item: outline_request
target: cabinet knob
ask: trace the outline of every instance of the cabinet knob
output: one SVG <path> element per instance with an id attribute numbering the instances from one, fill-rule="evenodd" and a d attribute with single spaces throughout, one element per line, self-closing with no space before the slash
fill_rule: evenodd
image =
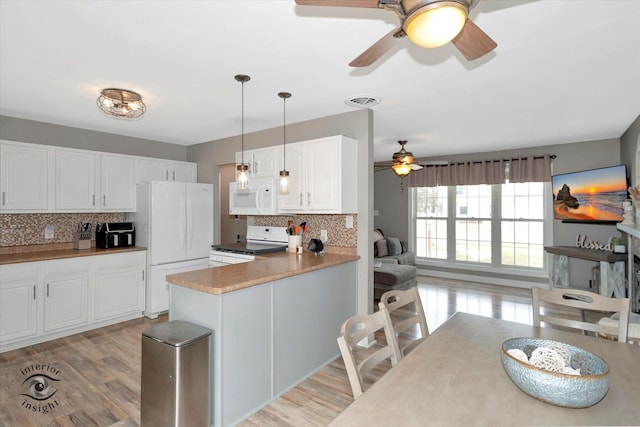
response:
<path id="1" fill-rule="evenodd" d="M 172 173 L 172 180 L 175 181 L 176 179 L 176 174 L 174 170 Z"/>
<path id="2" fill-rule="evenodd" d="M 49 283 L 47 283 L 46 290 L 46 296 L 49 297 Z"/>

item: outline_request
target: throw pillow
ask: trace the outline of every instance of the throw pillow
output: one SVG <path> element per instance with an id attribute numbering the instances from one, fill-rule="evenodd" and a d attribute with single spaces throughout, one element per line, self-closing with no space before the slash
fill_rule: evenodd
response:
<path id="1" fill-rule="evenodd" d="M 374 242 L 378 241 L 379 240 L 384 238 L 384 236 L 381 230 L 380 229 L 376 229 L 375 231 L 374 229 Z"/>
<path id="2" fill-rule="evenodd" d="M 392 256 L 400 255 L 402 252 L 402 246 L 400 241 L 399 238 L 391 237 L 386 238 L 387 241 L 388 253 Z"/>
<path id="3" fill-rule="evenodd" d="M 386 239 L 381 239 L 375 242 L 378 254 L 376 255 L 379 257 L 383 257 L 388 256 L 387 241 Z"/>

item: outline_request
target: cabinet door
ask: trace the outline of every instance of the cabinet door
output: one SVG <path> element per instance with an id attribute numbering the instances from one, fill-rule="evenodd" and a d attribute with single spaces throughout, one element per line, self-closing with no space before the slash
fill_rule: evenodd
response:
<path id="1" fill-rule="evenodd" d="M 92 210 L 96 209 L 97 196 L 96 191 L 96 154 L 84 151 L 60 149 L 55 149 L 55 209 L 62 210 Z"/>
<path id="2" fill-rule="evenodd" d="M 197 182 L 197 163 L 179 162 L 171 162 L 170 165 L 171 173 L 169 179 L 173 181 L 186 182 L 193 183 Z"/>
<path id="3" fill-rule="evenodd" d="M 165 160 L 155 159 L 137 159 L 136 164 L 136 182 L 160 181 L 169 180 L 169 162 Z"/>
<path id="4" fill-rule="evenodd" d="M 48 207 L 48 149 L 43 147 L 25 145 L 0 144 L 0 210 L 22 210 L 45 211 Z"/>
<path id="5" fill-rule="evenodd" d="M 304 158 L 305 152 L 303 143 L 290 144 L 286 149 L 286 167 L 290 174 L 290 185 L 289 194 L 285 195 L 280 195 L 279 206 L 279 210 L 287 212 L 300 212 L 305 210 L 305 177 Z"/>
<path id="6" fill-rule="evenodd" d="M 37 264 L 31 263 L 0 266 L 0 343 L 11 340 L 33 336 L 37 335 L 37 308 L 36 291 L 38 283 L 37 272 Z"/>
<path id="7" fill-rule="evenodd" d="M 273 178 L 279 176 L 279 172 L 281 167 L 282 161 L 281 155 L 282 150 L 277 147 L 271 147 L 263 149 L 253 150 L 252 155 L 253 164 L 252 165 L 252 177 L 264 177 Z M 277 156 L 279 152 L 280 156 Z"/>
<path id="8" fill-rule="evenodd" d="M 88 298 L 89 258 L 84 259 L 51 261 L 45 263 L 44 316 L 44 331 L 47 332 L 87 323 L 88 319 Z"/>
<path id="9" fill-rule="evenodd" d="M 305 168 L 307 173 L 306 192 L 305 196 L 307 210 L 338 211 L 341 194 L 340 182 L 339 141 L 335 138 L 312 141 L 307 144 Z"/>
<path id="10" fill-rule="evenodd" d="M 130 157 L 106 155 L 100 155 L 101 181 L 101 198 L 100 205 L 102 210 L 135 211 L 135 164 L 134 159 Z"/>
<path id="11" fill-rule="evenodd" d="M 135 252 L 122 254 L 104 255 L 95 257 L 94 294 L 94 320 L 99 320 L 122 315 L 140 313 L 144 310 L 144 293 L 146 257 L 146 252 Z"/>

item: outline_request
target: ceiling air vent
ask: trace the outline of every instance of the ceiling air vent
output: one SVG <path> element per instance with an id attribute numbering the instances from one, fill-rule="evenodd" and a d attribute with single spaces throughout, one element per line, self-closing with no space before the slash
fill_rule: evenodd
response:
<path id="1" fill-rule="evenodd" d="M 380 103 L 380 99 L 374 96 L 370 95 L 357 95 L 349 98 L 345 100 L 345 104 L 352 107 L 357 108 L 368 108 L 376 105 Z"/>

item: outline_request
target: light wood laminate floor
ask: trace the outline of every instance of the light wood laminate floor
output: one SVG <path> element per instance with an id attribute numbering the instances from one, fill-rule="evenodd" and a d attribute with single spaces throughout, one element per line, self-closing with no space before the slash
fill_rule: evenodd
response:
<path id="1" fill-rule="evenodd" d="M 143 318 L 0 354 L 0 426 L 138 426 L 140 420 L 141 332 L 152 324 L 167 320 L 166 315 L 154 320 Z M 353 400 L 343 363 L 340 357 L 241 423 L 242 427 L 261 426 L 324 426 L 348 406 Z M 419 288 L 431 332 L 455 312 L 459 311 L 524 323 L 532 323 L 530 290 L 425 277 L 419 277 Z M 29 367 L 36 364 L 54 366 L 47 394 L 57 390 L 54 396 L 39 403 L 25 396 L 28 384 L 23 384 Z M 388 370 L 387 366 L 375 372 L 371 382 Z"/>

